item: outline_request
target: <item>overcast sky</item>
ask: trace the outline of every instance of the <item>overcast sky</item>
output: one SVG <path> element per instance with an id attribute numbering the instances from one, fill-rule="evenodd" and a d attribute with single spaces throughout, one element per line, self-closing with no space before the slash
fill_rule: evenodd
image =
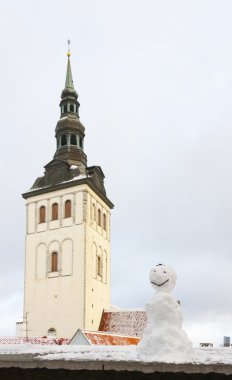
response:
<path id="1" fill-rule="evenodd" d="M 124 307 L 143 307 L 152 295 L 147 273 L 154 264 L 164 263 L 172 266 L 178 274 L 175 296 L 181 300 L 184 317 L 184 327 L 194 342 L 207 341 L 220 345 L 224 335 L 232 336 L 232 162 L 232 2 L 224 0 L 58 0 L 52 1 L 0 0 L 0 65 L 1 191 L 0 204 L 1 210 L 0 323 L 0 335 L 14 335 L 15 321 L 22 316 L 23 296 L 25 220 L 25 206 L 21 194 L 30 188 L 37 177 L 43 173 L 43 166 L 51 160 L 55 151 L 54 129 L 59 116 L 60 95 L 65 81 L 67 38 L 71 38 L 71 61 L 75 87 L 79 94 L 81 120 L 86 128 L 85 148 L 89 165 L 100 165 L 105 173 L 107 195 L 115 205 L 112 215 L 112 304 Z"/>

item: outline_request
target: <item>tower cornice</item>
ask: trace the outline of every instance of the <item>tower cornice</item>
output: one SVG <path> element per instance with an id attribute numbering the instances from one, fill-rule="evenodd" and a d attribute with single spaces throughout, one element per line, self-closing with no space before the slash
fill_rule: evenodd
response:
<path id="1" fill-rule="evenodd" d="M 108 197 L 103 194 L 97 187 L 90 178 L 83 178 L 81 179 L 80 179 L 59 183 L 53 186 L 43 187 L 45 188 L 32 189 L 27 192 L 23 193 L 22 196 L 24 199 L 28 199 L 35 196 L 52 192 L 63 189 L 77 186 L 82 185 L 88 185 L 90 189 L 94 191 L 107 205 L 110 209 L 114 209 L 114 204 L 110 201 Z"/>

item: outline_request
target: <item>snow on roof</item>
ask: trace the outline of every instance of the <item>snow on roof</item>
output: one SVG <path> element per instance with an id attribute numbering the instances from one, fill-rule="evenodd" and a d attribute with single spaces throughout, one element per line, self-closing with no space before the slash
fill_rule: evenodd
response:
<path id="1" fill-rule="evenodd" d="M 122 335 L 138 337 L 142 337 L 143 331 L 147 323 L 147 316 L 145 310 L 104 310 L 102 316 L 99 327 L 99 331 L 111 332 Z"/>
<path id="2" fill-rule="evenodd" d="M 99 332 L 84 330 L 80 330 L 82 333 L 87 339 L 91 345 L 110 345 L 114 346 L 115 345 L 136 345 L 139 343 L 140 339 L 141 338 L 129 336 L 125 336 L 112 333 L 106 333 L 98 331 Z"/>
<path id="3" fill-rule="evenodd" d="M 86 369 L 90 364 L 91 359 L 95 362 L 99 360 L 107 362 L 119 362 L 117 361 L 146 363 L 146 371 L 147 369 L 147 363 L 160 363 L 160 360 L 157 360 L 153 357 L 147 357 L 146 360 L 142 360 L 137 351 L 137 347 L 132 345 L 128 346 L 114 346 L 94 345 L 90 346 L 70 345 L 58 345 L 14 344 L 6 345 L 0 345 L 0 367 L 1 365 L 1 361 L 5 361 L 4 356 L 7 355 L 7 360 L 18 363 L 28 360 L 28 362 L 33 361 L 38 367 L 38 361 L 40 360 L 44 362 L 47 360 L 55 361 L 62 360 L 74 362 L 75 361 L 86 362 Z M 223 368 L 222 364 L 228 364 L 232 366 L 232 347 L 226 348 L 210 348 L 198 348 L 194 349 L 194 358 L 188 361 L 201 369 L 203 368 L 198 364 L 210 364 L 217 365 L 217 371 L 220 372 L 220 368 Z M 175 352 L 173 352 L 173 358 L 168 360 L 164 360 L 161 362 L 176 363 L 184 363 L 175 357 Z M 24 356 L 28 354 L 30 356 Z"/>
<path id="4" fill-rule="evenodd" d="M 65 183 L 74 181 L 87 178 L 89 177 L 86 175 L 78 174 L 80 175 L 75 176 L 69 180 L 66 180 L 59 183 Z"/>
<path id="5" fill-rule="evenodd" d="M 108 309 L 104 309 L 104 312 L 112 312 L 119 311 L 123 313 L 128 312 L 135 312 L 140 311 L 145 312 L 145 309 L 143 308 L 123 308 L 123 309 L 120 307 L 114 305 L 110 305 L 112 306 Z"/>
<path id="6" fill-rule="evenodd" d="M 35 337 L 31 338 L 25 337 L 0 337 L 0 345 L 6 345 L 25 344 L 31 344 L 50 345 L 64 345 L 69 343 L 70 339 L 63 338 L 55 339 L 57 338 L 39 337 Z"/>

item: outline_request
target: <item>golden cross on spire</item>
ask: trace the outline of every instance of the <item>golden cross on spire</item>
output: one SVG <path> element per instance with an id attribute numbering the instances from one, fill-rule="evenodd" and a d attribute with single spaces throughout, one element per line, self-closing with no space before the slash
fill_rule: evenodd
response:
<path id="1" fill-rule="evenodd" d="M 71 40 L 69 38 L 67 41 L 68 45 L 68 49 L 67 56 L 70 57 L 71 56 L 70 49 Z"/>

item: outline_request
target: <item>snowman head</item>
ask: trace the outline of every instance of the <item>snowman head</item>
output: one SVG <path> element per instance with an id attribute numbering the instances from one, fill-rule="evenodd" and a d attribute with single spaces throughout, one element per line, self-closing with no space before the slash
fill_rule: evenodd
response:
<path id="1" fill-rule="evenodd" d="M 158 264 L 151 269 L 149 275 L 149 279 L 152 287 L 156 289 L 158 291 L 170 292 L 175 286 L 176 282 L 176 274 L 173 270 L 173 269 L 167 266 L 162 264 Z"/>

